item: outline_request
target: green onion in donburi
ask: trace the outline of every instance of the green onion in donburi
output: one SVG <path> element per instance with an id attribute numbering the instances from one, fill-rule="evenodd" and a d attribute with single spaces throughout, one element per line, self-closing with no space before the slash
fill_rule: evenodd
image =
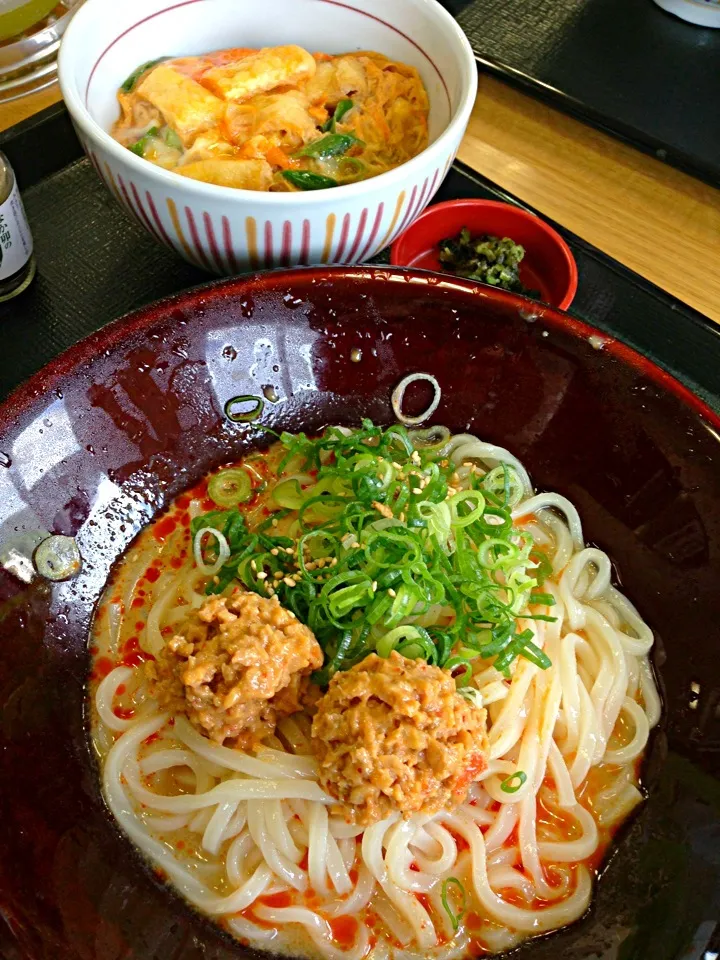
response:
<path id="1" fill-rule="evenodd" d="M 507 678 L 519 656 L 544 669 L 551 664 L 530 625 L 537 618 L 531 605 L 550 596 L 543 593 L 544 574 L 549 566 L 528 532 L 513 525 L 512 515 L 521 483 L 512 466 L 488 471 L 458 467 L 446 454 L 446 431 L 411 431 L 399 423 L 384 429 L 365 419 L 357 430 L 329 426 L 317 437 L 283 432 L 277 452 L 270 454 L 271 476 L 256 477 L 248 464 L 249 491 L 241 467 L 210 479 L 210 495 L 220 509 L 192 519 L 191 533 L 210 528 L 220 532 L 230 552 L 204 589 L 211 595 L 238 584 L 263 596 L 274 596 L 313 631 L 324 653 L 324 663 L 314 680 L 325 686 L 335 671 L 347 670 L 374 652 L 386 658 L 394 652 L 448 670 L 470 704 L 478 706 L 473 678 L 491 663 Z M 262 400 L 244 395 L 228 402 L 228 415 L 236 422 L 251 422 L 261 414 Z M 249 522 L 238 507 L 263 491 L 263 520 Z M 202 563 L 210 568 L 219 560 L 215 538 L 202 539 Z"/>
<path id="2" fill-rule="evenodd" d="M 461 922 L 466 910 L 466 892 L 464 886 L 455 876 L 444 879 L 441 890 L 441 899 L 443 907 L 449 918 L 454 932 L 458 931 Z M 455 887 L 459 893 L 460 905 L 456 913 L 453 907 L 450 901 L 450 891 L 451 887 Z"/>

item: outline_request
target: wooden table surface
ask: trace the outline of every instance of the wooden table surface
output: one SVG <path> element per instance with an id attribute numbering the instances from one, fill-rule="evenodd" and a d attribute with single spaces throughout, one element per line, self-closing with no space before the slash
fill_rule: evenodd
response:
<path id="1" fill-rule="evenodd" d="M 480 89 L 469 128 L 459 157 L 481 174 L 720 324 L 720 192 L 485 75 L 480 75 Z M 0 107 L 0 131 L 59 99 L 59 91 L 55 88 Z"/>

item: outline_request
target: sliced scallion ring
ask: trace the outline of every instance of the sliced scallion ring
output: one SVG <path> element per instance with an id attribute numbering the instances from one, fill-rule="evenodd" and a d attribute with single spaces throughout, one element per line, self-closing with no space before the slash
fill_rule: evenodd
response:
<path id="1" fill-rule="evenodd" d="M 434 414 L 440 404 L 441 396 L 441 388 L 436 378 L 432 375 L 421 373 L 415 373 L 407 376 L 401 381 L 392 393 L 392 406 L 394 414 L 400 422 L 408 426 L 417 426 L 421 424 Z M 403 413 L 402 406 L 406 390 L 412 383 L 424 381 L 430 382 L 436 392 L 430 405 L 423 414 L 415 417 L 408 416 Z"/>
<path id="2" fill-rule="evenodd" d="M 444 880 L 441 890 L 441 899 L 443 907 L 451 922 L 454 932 L 457 932 L 461 921 L 466 909 L 466 892 L 462 883 L 455 877 L 450 877 Z M 449 891 L 451 886 L 456 886 L 460 894 L 461 899 L 461 903 L 457 913 L 453 910 L 449 900 Z"/>
<path id="3" fill-rule="evenodd" d="M 82 567 L 82 559 L 75 539 L 67 536 L 57 535 L 48 538 L 40 543 L 36 549 L 34 557 L 35 566 L 39 574 L 52 581 L 57 582 L 66 580 L 78 574 Z"/>
<path id="4" fill-rule="evenodd" d="M 208 483 L 208 495 L 217 506 L 229 508 L 250 500 L 252 493 L 252 484 L 248 473 L 243 469 L 227 469 L 213 476 Z"/>
<path id="5" fill-rule="evenodd" d="M 246 423 L 253 422 L 261 416 L 264 408 L 264 399 L 251 395 L 233 397 L 225 404 L 224 411 L 225 415 L 231 422 L 240 423 Z M 254 405 L 247 409 L 237 410 L 236 408 L 248 404 Z"/>
<path id="6" fill-rule="evenodd" d="M 466 687 L 457 691 L 460 695 L 474 706 L 478 708 L 483 708 L 483 698 L 481 693 L 476 687 Z"/>
<path id="7" fill-rule="evenodd" d="M 527 774 L 523 771 L 517 771 L 501 782 L 501 788 L 505 793 L 512 794 L 518 792 L 527 780 Z"/>

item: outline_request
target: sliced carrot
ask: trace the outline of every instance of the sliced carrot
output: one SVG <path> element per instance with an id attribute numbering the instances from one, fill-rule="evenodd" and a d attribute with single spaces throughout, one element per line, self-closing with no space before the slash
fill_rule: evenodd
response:
<path id="1" fill-rule="evenodd" d="M 283 169 L 289 169 L 292 165 L 290 160 L 286 153 L 280 148 L 273 145 L 267 152 L 266 157 L 267 161 L 272 165 L 281 167 Z"/>

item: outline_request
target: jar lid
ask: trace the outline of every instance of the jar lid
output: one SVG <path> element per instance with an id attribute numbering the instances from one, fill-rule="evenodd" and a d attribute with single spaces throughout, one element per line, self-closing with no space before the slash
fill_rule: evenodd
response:
<path id="1" fill-rule="evenodd" d="M 57 57 L 61 38 L 74 12 L 85 0 L 59 0 L 53 12 L 20 36 L 0 43 L 0 103 L 8 102 L 50 87 L 57 82 Z"/>

